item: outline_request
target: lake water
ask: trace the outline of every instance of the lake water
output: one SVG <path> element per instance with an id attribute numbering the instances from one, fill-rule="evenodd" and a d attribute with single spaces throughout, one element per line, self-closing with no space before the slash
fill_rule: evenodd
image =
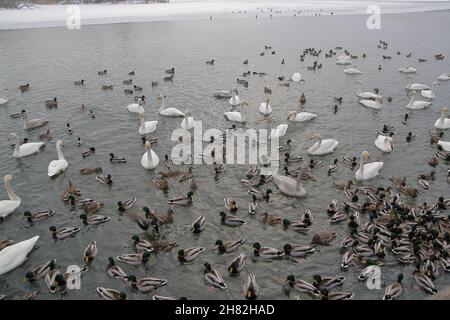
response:
<path id="1" fill-rule="evenodd" d="M 430 85 L 439 74 L 448 72 L 450 12 L 443 12 L 382 15 L 382 29 L 371 31 L 366 28 L 366 16 L 290 17 L 271 19 L 228 19 L 208 21 L 177 21 L 86 26 L 74 32 L 65 28 L 48 28 L 0 31 L 0 80 L 10 101 L 0 112 L 0 176 L 14 174 L 13 188 L 22 199 L 21 207 L 0 224 L 0 238 L 18 241 L 40 234 L 38 248 L 31 253 L 27 262 L 0 278 L 0 293 L 17 300 L 31 290 L 40 291 L 39 299 L 97 299 L 96 286 L 125 290 L 130 299 L 146 299 L 152 296 L 134 293 L 124 284 L 106 275 L 107 257 L 132 252 L 130 237 L 141 232 L 137 225 L 117 212 L 116 202 L 137 196 L 136 213 L 144 205 L 165 213 L 167 196 L 186 194 L 189 187 L 172 178 L 168 195 L 152 186 L 156 172 L 143 169 L 139 163 L 144 150 L 138 131 L 139 118 L 124 108 L 134 100 L 123 93 L 130 69 L 137 71 L 132 83 L 143 86 L 143 94 L 150 98 L 146 107 L 146 119 L 159 119 L 158 131 L 151 136 L 160 139 L 154 150 L 162 159 L 175 144 L 169 141 L 171 133 L 182 120 L 158 117 L 157 93 L 166 95 L 167 105 L 183 110 L 189 108 L 196 120 L 203 120 L 203 127 L 223 129 L 231 126 L 221 114 L 230 109 L 227 100 L 215 100 L 212 92 L 237 87 L 236 80 L 246 70 L 267 72 L 265 77 L 250 75 L 248 88 L 238 87 L 240 96 L 249 103 L 247 128 L 265 128 L 266 124 L 256 110 L 266 98 L 262 90 L 266 85 L 272 89 L 271 100 L 275 124 L 285 123 L 289 110 L 306 111 L 318 114 L 316 119 L 307 123 L 289 123 L 288 134 L 281 140 L 291 139 L 294 153 L 304 155 L 306 164 L 311 133 L 318 132 L 325 138 L 337 138 L 340 143 L 335 153 L 321 158 L 327 165 L 337 157 L 358 155 L 364 150 L 369 151 L 372 160 L 383 160 L 385 164 L 378 178 L 364 184 L 371 186 L 389 186 L 389 175 L 404 175 L 413 187 L 418 173 L 427 173 L 432 169 L 426 164 L 436 150 L 429 143 L 428 132 L 440 115 L 439 111 L 450 99 L 449 83 L 441 82 L 431 108 L 410 112 L 411 118 L 406 127 L 400 121 L 409 100 L 405 90 L 408 79 L 396 70 L 410 64 L 418 69 L 413 81 Z M 341 273 L 340 240 L 349 233 L 346 224 L 330 226 L 326 209 L 332 199 L 344 200 L 344 195 L 331 189 L 332 182 L 349 180 L 355 174 L 341 164 L 333 176 L 327 176 L 326 166 L 311 171 L 318 181 L 304 183 L 309 196 L 302 200 L 284 197 L 275 187 L 270 202 L 262 205 L 265 211 L 295 220 L 309 207 L 314 215 L 314 222 L 308 234 L 300 234 L 277 227 L 264 226 L 258 218 L 248 216 L 246 208 L 251 198 L 240 182 L 249 166 L 229 165 L 218 181 L 214 181 L 214 167 L 205 165 L 195 165 L 193 171 L 199 185 L 190 208 L 175 207 L 175 223 L 161 228 L 164 239 L 177 239 L 181 248 L 199 245 L 208 248 L 193 265 L 180 265 L 176 258 L 177 249 L 152 257 L 146 268 L 121 265 L 125 271 L 140 277 L 147 275 L 168 279 L 168 284 L 154 293 L 192 299 L 242 299 L 241 291 L 249 272 L 254 273 L 261 287 L 261 299 L 287 299 L 282 290 L 282 282 L 289 273 L 309 282 L 314 274 L 330 275 L 343 274 L 347 279 L 342 289 L 356 292 L 355 299 L 381 299 L 385 290 L 370 290 L 356 280 L 358 267 Z M 83 262 L 83 250 L 92 239 L 97 241 L 99 255 L 82 278 L 82 290 L 72 290 L 64 297 L 48 293 L 43 281 L 33 285 L 21 281 L 26 272 L 46 260 L 56 258 L 59 269 Z M 72 239 L 54 242 L 48 230 L 52 224 L 58 227 L 80 225 L 80 211 L 71 212 L 58 196 L 70 180 L 82 190 L 82 196 L 104 201 L 107 205 L 99 213 L 111 217 L 111 221 L 99 227 L 85 227 Z M 64 154 L 69 163 L 68 171 L 54 180 L 47 177 L 47 163 L 56 158 L 55 137 L 39 154 L 19 160 L 13 158 L 7 137 L 10 131 L 34 141 L 48 128 L 55 130 L 57 138 L 65 142 Z M 332 246 L 318 248 L 316 253 L 297 263 L 286 260 L 268 262 L 253 259 L 252 243 L 256 242 L 281 249 L 285 243 L 309 243 L 314 233 L 320 230 L 336 231 L 339 235 Z M 321 54 L 322 69 L 314 72 L 307 69 L 315 58 L 308 55 L 303 63 L 298 59 L 304 48 L 312 47 L 326 51 L 339 45 L 360 57 L 352 62 L 365 74 L 356 77 L 344 74 L 343 68 Z M 242 237 L 248 240 L 241 250 L 248 254 L 247 267 L 239 277 L 227 277 L 226 266 L 238 253 L 219 255 L 212 251 L 216 239 L 231 240 Z M 399 266 L 390 254 L 382 268 L 382 284 L 393 282 L 400 271 L 405 274 L 403 299 L 423 298 L 424 294 L 412 287 L 413 266 Z M 378 112 L 359 106 L 355 95 L 357 78 L 363 80 L 365 92 L 378 86 L 381 95 L 394 97 Z M 446 175 L 448 164 L 442 161 L 436 168 L 437 180 L 412 203 L 435 202 L 440 195 L 450 196 Z M 238 214 L 249 222 L 237 229 L 221 226 L 218 212 L 223 209 L 224 196 L 234 198 L 240 208 Z M 374 147 L 375 132 L 382 129 L 383 123 L 395 126 L 395 150 L 390 154 L 383 154 Z M 210 290 L 203 282 L 203 264 L 206 260 L 223 274 L 229 290 Z M 24 132 L 21 119 L 11 119 L 10 114 L 26 110 L 30 118 L 47 117 L 50 121 L 47 127 Z M 54 217 L 24 229 L 23 210 L 56 210 Z M 106 174 L 111 173 L 114 183 L 111 189 L 100 184 L 92 176 L 80 175 L 79 168 L 101 166 Z M 207 218 L 207 228 L 198 236 L 194 236 L 187 227 L 199 214 Z M 278 76 L 290 76 L 298 70 L 306 82 L 288 87 L 279 86 Z M 76 147 L 77 136 L 96 148 L 96 154 L 85 159 L 80 154 L 86 147 Z M 128 159 L 127 164 L 110 164 L 108 155 L 111 151 Z M 164 71 L 172 66 L 176 71 L 173 83 L 163 81 Z M 448 286 L 450 278 L 444 274 L 436 280 L 437 289 Z M 58 109 L 48 110 L 44 101 L 58 97 Z M 344 97 L 337 114 L 333 114 L 334 97 Z M 265 45 L 271 45 L 277 53 L 260 56 Z M 25 83 L 31 83 L 31 90 L 23 94 L 16 88 Z M 409 130 L 418 136 L 412 143 L 406 143 L 405 138 Z M 379 39 L 389 42 L 388 51 L 377 48 Z M 106 92 L 99 88 L 104 84 L 114 84 L 114 91 Z M 304 91 L 307 103 L 301 108 L 297 99 Z M 65 125 L 69 122 L 74 131 L 73 137 L 66 134 Z M 438 52 L 446 55 L 444 62 L 433 59 Z M 74 86 L 73 81 L 85 79 L 85 87 Z M 5 189 L 0 187 L 0 199 L 7 198 Z M 106 77 L 96 75 L 102 69 L 109 70 Z M 391 60 L 382 60 L 382 54 L 393 56 Z M 89 110 L 94 110 L 96 118 L 90 119 Z M 426 63 L 417 63 L 419 57 L 428 59 Z M 204 63 L 215 58 L 214 67 Z M 151 81 L 159 81 L 159 86 L 152 88 Z"/>

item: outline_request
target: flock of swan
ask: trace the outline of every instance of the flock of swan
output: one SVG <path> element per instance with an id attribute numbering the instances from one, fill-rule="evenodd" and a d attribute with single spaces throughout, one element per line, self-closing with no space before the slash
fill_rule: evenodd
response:
<path id="1" fill-rule="evenodd" d="M 438 293 L 433 281 L 440 275 L 440 270 L 450 272 L 450 222 L 444 211 L 450 208 L 450 199 L 439 198 L 436 204 L 410 205 L 407 198 L 416 198 L 419 190 L 407 185 L 404 177 L 389 177 L 394 186 L 374 188 L 362 185 L 365 181 L 374 179 L 381 174 L 384 163 L 380 161 L 370 161 L 369 152 L 362 150 L 360 160 L 343 157 L 342 164 L 351 170 L 356 169 L 353 180 L 332 185 L 349 200 L 341 203 L 334 199 L 325 210 L 330 216 L 330 223 L 347 223 L 350 233 L 341 242 L 343 271 L 353 267 L 362 269 L 357 279 L 365 281 L 374 271 L 373 265 L 383 266 L 386 255 L 393 255 L 397 262 L 414 265 L 413 277 L 415 285 L 428 294 Z M 252 200 L 248 204 L 248 215 L 262 218 L 263 223 L 273 226 L 280 225 L 283 229 L 306 234 L 313 221 L 313 215 L 309 209 L 297 220 L 293 221 L 263 212 L 260 204 L 269 201 L 272 190 L 268 187 L 271 183 L 286 197 L 303 198 L 308 195 L 302 181 L 317 180 L 308 168 L 318 168 L 324 163 L 316 157 L 332 154 L 339 146 L 338 140 L 315 133 L 310 138 L 311 144 L 306 153 L 312 157 L 310 163 L 292 171 L 288 165 L 305 160 L 291 153 L 291 139 L 280 146 L 280 154 L 284 154 L 284 173 L 273 169 L 270 174 L 262 174 L 261 167 L 250 167 L 242 184 L 247 187 Z M 143 136 L 145 150 L 139 163 L 147 170 L 163 169 L 157 173 L 154 182 L 155 189 L 168 190 L 169 180 L 179 176 L 179 181 L 187 181 L 191 190 L 187 195 L 169 198 L 170 207 L 195 205 L 192 197 L 198 185 L 191 167 L 186 173 L 176 170 L 166 155 L 162 161 L 152 147 L 152 140 L 145 137 L 158 131 L 158 120 L 146 120 L 145 113 L 147 101 L 144 95 L 123 109 L 139 115 L 140 123 L 138 133 Z M 160 251 L 169 251 L 180 244 L 165 242 L 160 238 L 163 225 L 174 222 L 173 209 L 162 215 L 144 206 L 142 215 L 128 213 L 130 217 L 144 233 L 140 236 L 133 236 L 134 253 L 120 255 L 116 259 L 123 264 L 137 266 L 147 263 L 149 256 Z M 299 293 L 297 299 L 305 295 L 322 299 L 350 299 L 355 295 L 351 292 L 338 291 L 346 279 L 342 275 L 315 276 L 311 283 L 294 275 L 286 275 L 285 288 Z M 300 259 L 314 253 L 317 246 L 330 245 L 336 238 L 336 233 L 324 231 L 314 234 L 310 244 L 287 244 L 281 249 L 254 243 L 253 256 L 262 259 Z M 397 71 L 408 75 L 409 82 L 405 88 L 411 97 L 405 109 L 419 110 L 429 107 L 436 96 L 435 86 L 450 79 L 450 74 L 441 74 L 430 86 L 412 82 L 417 69 L 406 65 Z M 35 236 L 27 240 L 16 243 L 7 239 L 0 241 L 0 275 L 4 275 L 24 263 L 40 237 Z M 67 204 L 85 211 L 80 217 L 85 224 L 100 225 L 111 219 L 96 213 L 105 205 L 90 198 L 80 198 L 81 191 L 70 183 L 60 198 Z M 128 284 L 141 293 L 148 293 L 170 282 L 153 276 L 139 279 L 123 270 L 110 256 L 106 273 L 117 280 L 118 288 Z M 51 293 L 64 290 L 67 276 L 56 269 L 55 260 L 50 260 L 28 272 L 25 277 L 31 282 L 43 279 Z M 227 99 L 231 109 L 222 114 L 234 126 L 245 126 L 248 122 L 247 114 L 248 103 L 240 97 L 237 88 L 213 93 L 219 99 Z M 450 128 L 450 119 L 445 117 L 449 108 L 443 107 L 431 135 L 439 149 L 429 164 L 436 167 L 438 159 L 450 160 L 450 141 L 444 141 L 442 132 Z M 8 216 L 27 206 L 11 187 L 12 175 L 5 175 L 4 180 L 5 189 L 9 199 L 0 201 L 0 217 L 6 225 Z M 288 128 L 292 123 L 314 121 L 318 114 L 291 110 L 287 114 L 285 123 L 274 124 L 269 137 L 277 139 L 289 136 Z M 165 95 L 158 95 L 159 115 L 163 117 L 180 118 L 179 127 L 191 131 L 196 123 L 190 110 L 182 111 L 174 107 L 167 107 Z M 217 217 L 227 227 L 239 227 L 249 222 L 241 216 L 237 216 L 238 206 L 235 200 L 225 197 L 224 208 Z M 16 133 L 10 133 L 8 138 L 14 141 L 13 158 L 34 156 L 42 150 L 44 142 L 21 141 Z M 377 92 L 362 91 L 363 82 L 359 79 L 355 93 L 356 99 L 362 106 L 377 110 L 383 108 L 385 98 Z M 56 143 L 56 159 L 48 163 L 48 176 L 53 179 L 64 173 L 70 164 L 62 152 L 63 141 L 59 138 Z M 206 261 L 203 275 L 206 285 L 227 291 L 226 279 L 221 275 L 224 270 L 215 269 Z M 378 132 L 373 145 L 383 153 L 395 152 L 393 132 L 385 127 L 382 132 Z M 260 294 L 260 286 L 254 273 L 250 273 L 243 283 L 243 296 L 248 299 L 256 299 Z M 203 245 L 178 250 L 177 257 L 180 263 L 193 263 L 206 250 Z M 12 116 L 23 118 L 23 130 L 29 131 L 47 126 L 52 119 L 40 118 L 28 119 L 27 111 Z M 96 291 L 102 298 L 114 300 L 125 299 L 127 295 L 124 290 L 99 286 Z M 80 227 L 64 227 L 60 229 L 50 226 L 50 230 L 55 240 L 63 240 L 77 235 Z M 237 276 L 244 268 L 247 256 L 244 252 L 231 260 L 226 271 L 232 276 Z M 386 286 L 384 299 L 398 299 L 401 295 L 403 274 L 399 274 L 397 281 Z M 244 243 L 245 239 L 226 242 L 216 241 L 216 249 L 219 254 L 232 253 Z M 84 251 L 86 265 L 84 273 L 95 259 L 99 248 L 94 240 Z M 97 174 L 97 180 L 104 184 L 112 184 L 111 176 L 103 177 L 100 168 L 80 168 L 80 174 Z M 54 210 L 24 213 L 28 222 L 50 219 Z M 258 112 L 269 121 L 274 109 L 269 96 L 259 105 Z M 190 226 L 193 233 L 201 233 L 207 224 L 204 216 L 198 216 Z M 136 198 L 118 203 L 118 211 L 127 213 L 136 204 Z M 346 52 L 336 58 L 336 65 L 348 66 L 352 64 L 352 56 Z M 434 174 L 418 176 L 419 185 L 426 189 L 435 178 Z M 220 175 L 227 169 L 223 159 L 214 159 L 215 173 Z M 364 75 L 353 65 L 343 71 L 351 77 Z M 300 83 L 304 81 L 299 73 L 294 73 L 287 83 Z M 327 167 L 328 175 L 338 169 L 339 158 Z M 111 154 L 111 162 L 123 163 L 127 160 Z M 173 81 L 175 69 L 165 70 L 169 75 L 165 81 Z M 46 101 L 47 108 L 57 107 L 57 99 Z M 24 95 L 32 87 L 27 84 L 19 87 Z M 308 49 L 303 54 L 321 54 L 314 49 Z M 7 106 L 8 99 L 1 97 L 0 106 Z M 153 299 L 175 299 L 154 294 Z M 306 104 L 306 97 L 303 93 L 298 103 Z M 78 87 L 87 83 L 83 80 L 75 82 Z M 418 93 L 427 100 L 415 100 Z M 124 85 L 131 85 L 133 80 L 125 80 Z M 107 70 L 98 73 L 101 77 L 107 74 Z M 41 136 L 49 138 L 51 130 Z M 85 157 L 96 151 L 88 150 Z M 450 184 L 450 170 L 447 179 Z M 72 132 L 68 123 L 67 131 Z"/>

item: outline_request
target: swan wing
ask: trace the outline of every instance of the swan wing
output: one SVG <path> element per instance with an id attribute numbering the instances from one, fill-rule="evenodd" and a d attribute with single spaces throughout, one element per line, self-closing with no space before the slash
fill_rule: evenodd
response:
<path id="1" fill-rule="evenodd" d="M 28 142 L 30 143 L 25 143 L 20 146 L 19 158 L 20 157 L 24 157 L 39 152 L 39 150 L 43 147 L 44 143 L 42 142 Z"/>
<path id="2" fill-rule="evenodd" d="M 25 261 L 28 254 L 33 248 L 36 242 L 39 238 L 39 235 L 29 239 L 7 247 L 0 251 L 0 275 L 4 274 L 12 270 L 20 265 Z"/>
<path id="3" fill-rule="evenodd" d="M 64 159 L 60 160 L 54 160 L 49 163 L 48 170 L 48 176 L 52 177 L 63 171 L 67 168 L 68 164 L 66 160 Z"/>
<path id="4" fill-rule="evenodd" d="M 442 146 L 442 147 L 445 151 L 450 152 L 450 141 L 446 141 L 448 142 L 440 140 L 437 144 Z"/>
<path id="5" fill-rule="evenodd" d="M 21 201 L 9 200 L 3 200 L 1 201 L 0 202 L 0 217 L 3 218 L 4 218 L 16 210 L 20 205 Z"/>

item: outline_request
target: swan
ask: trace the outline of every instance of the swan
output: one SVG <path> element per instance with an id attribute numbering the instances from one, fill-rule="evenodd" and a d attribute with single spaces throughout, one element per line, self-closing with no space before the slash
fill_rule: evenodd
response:
<path id="1" fill-rule="evenodd" d="M 33 249 L 35 244 L 39 238 L 39 236 L 35 236 L 29 239 L 7 247 L 0 251 L 0 275 L 4 274 L 14 269 L 22 264 L 26 259 L 29 252 Z"/>
<path id="2" fill-rule="evenodd" d="M 0 203 L 0 218 L 4 218 L 13 212 L 20 206 L 21 202 L 21 198 L 16 195 L 12 189 L 10 185 L 10 183 L 13 178 L 14 177 L 10 175 L 6 175 L 4 178 L 5 189 L 8 195 L 10 200 L 1 200 Z"/>
<path id="3" fill-rule="evenodd" d="M 144 111 L 143 106 L 140 104 L 136 103 L 132 103 L 130 104 L 125 108 L 127 108 L 129 112 L 136 113 L 140 113 Z"/>
<path id="4" fill-rule="evenodd" d="M 66 161 L 62 152 L 60 148 L 64 146 L 63 141 L 59 140 L 56 143 L 56 147 L 58 158 L 58 160 L 54 160 L 49 163 L 48 170 L 48 175 L 49 177 L 53 177 L 64 171 L 65 171 L 68 166 L 68 162 Z"/>
<path id="5" fill-rule="evenodd" d="M 172 117 L 183 117 L 186 115 L 178 109 L 173 107 L 167 108 L 166 109 L 165 96 L 158 96 L 157 99 L 161 101 L 161 105 L 159 110 L 159 114 L 163 116 Z"/>
<path id="6" fill-rule="evenodd" d="M 414 110 L 423 109 L 433 103 L 426 101 L 415 101 L 415 97 L 416 93 L 415 91 L 412 91 L 411 95 L 411 99 L 407 105 L 406 106 L 407 109 L 412 109 Z"/>
<path id="7" fill-rule="evenodd" d="M 376 139 L 374 143 L 377 148 L 383 152 L 389 153 L 393 150 L 394 146 L 393 142 L 393 138 L 380 134 L 378 134 Z"/>
<path id="8" fill-rule="evenodd" d="M 229 104 L 233 106 L 236 106 L 240 104 L 241 102 L 240 98 L 239 98 L 237 90 L 234 90 L 234 94 L 232 94 L 232 96 L 229 100 Z"/>
<path id="9" fill-rule="evenodd" d="M 226 111 L 228 112 L 224 112 L 224 115 L 227 120 L 240 123 L 245 123 L 246 121 L 245 113 L 244 112 L 234 111 Z M 243 106 L 240 107 L 243 108 Z"/>
<path id="10" fill-rule="evenodd" d="M 154 120 L 155 121 L 145 121 L 143 112 L 141 112 L 139 113 L 140 117 L 140 122 L 141 122 L 139 130 L 139 134 L 143 135 L 152 133 L 152 132 L 156 131 L 158 125 L 158 121 Z"/>
<path id="11" fill-rule="evenodd" d="M 443 73 L 445 74 L 441 74 L 437 79 L 437 80 L 446 81 L 450 80 L 450 73 Z"/>
<path id="12" fill-rule="evenodd" d="M 308 154 L 311 155 L 325 155 L 333 152 L 338 145 L 339 143 L 337 140 L 333 139 L 327 139 L 323 140 L 321 136 L 318 134 L 314 134 L 311 136 L 311 140 L 318 139 L 318 140 L 313 146 L 308 149 Z"/>
<path id="13" fill-rule="evenodd" d="M 0 88 L 0 106 L 5 105 L 8 103 L 8 99 L 1 94 L 3 90 L 3 88 Z"/>
<path id="14" fill-rule="evenodd" d="M 155 152 L 151 149 L 151 145 L 149 141 L 148 140 L 145 144 L 146 151 L 143 155 L 141 159 L 141 165 L 146 169 L 147 169 L 151 170 L 156 168 L 156 167 L 159 163 L 159 158 Z"/>
<path id="15" fill-rule="evenodd" d="M 232 97 L 232 92 L 229 90 L 221 90 L 216 92 L 212 95 L 216 98 L 221 99 L 228 99 Z"/>
<path id="16" fill-rule="evenodd" d="M 374 100 L 370 100 L 364 99 L 357 101 L 362 105 L 369 108 L 376 109 L 378 110 L 382 108 L 381 99 L 378 99 L 378 98 Z"/>
<path id="17" fill-rule="evenodd" d="M 302 175 L 300 171 L 296 179 L 296 180 L 290 177 L 278 174 L 278 172 L 274 172 L 276 173 L 272 173 L 272 180 L 278 188 L 280 192 L 286 195 L 293 197 L 306 197 L 307 193 L 305 189 L 303 188 L 301 180 Z"/>
<path id="18" fill-rule="evenodd" d="M 302 81 L 302 75 L 298 72 L 297 72 L 293 74 L 291 78 L 291 80 L 298 83 L 298 82 Z"/>
<path id="19" fill-rule="evenodd" d="M 441 146 L 445 151 L 450 152 L 450 141 L 445 141 L 439 140 L 437 144 Z"/>
<path id="20" fill-rule="evenodd" d="M 277 128 L 272 128 L 271 131 L 270 138 L 279 138 L 284 136 L 285 135 L 288 128 L 288 125 L 286 124 L 281 124 L 276 127 Z"/>
<path id="21" fill-rule="evenodd" d="M 268 115 L 272 113 L 272 108 L 270 104 L 269 103 L 269 98 L 267 98 L 266 102 L 261 103 L 259 108 L 259 112 L 265 115 Z"/>
<path id="22" fill-rule="evenodd" d="M 421 90 L 421 95 L 426 98 L 430 99 L 434 99 L 435 97 L 434 88 L 436 85 L 440 85 L 439 82 L 435 81 L 432 83 L 431 90 L 425 90 L 427 89 Z"/>
<path id="23" fill-rule="evenodd" d="M 428 90 L 430 89 L 427 85 L 419 83 L 412 83 L 412 77 L 410 76 L 408 76 L 409 80 L 409 82 L 406 87 L 406 89 L 411 90 L 417 91 L 422 90 Z"/>
<path id="24" fill-rule="evenodd" d="M 28 119 L 27 115 L 25 110 L 22 110 L 21 112 L 23 120 L 23 129 L 27 130 L 37 128 L 46 125 L 48 122 L 49 121 L 45 118 L 36 118 L 29 120 Z"/>
<path id="25" fill-rule="evenodd" d="M 185 114 L 184 118 L 181 123 L 181 128 L 184 129 L 189 130 L 193 128 L 194 128 L 195 124 L 194 118 L 192 116 L 190 110 L 186 109 L 184 114 Z"/>
<path id="26" fill-rule="evenodd" d="M 349 67 L 351 68 L 344 69 L 344 73 L 349 74 L 362 74 L 362 72 L 355 67 Z"/>
<path id="27" fill-rule="evenodd" d="M 356 173 L 355 174 L 355 179 L 358 181 L 368 180 L 376 177 L 378 174 L 384 163 L 382 162 L 376 162 L 366 163 L 365 165 L 365 161 L 369 159 L 369 154 L 367 151 L 363 151 L 361 155 L 360 166 Z"/>
<path id="28" fill-rule="evenodd" d="M 436 121 L 434 125 L 436 129 L 442 129 L 440 130 L 449 129 L 450 127 L 450 120 L 449 118 L 445 118 L 445 114 L 448 112 L 448 108 L 446 107 L 444 107 L 441 111 L 441 117 Z"/>
<path id="29" fill-rule="evenodd" d="M 28 142 L 21 145 L 18 137 L 15 133 L 11 133 L 9 136 L 8 140 L 11 139 L 15 139 L 15 146 L 13 154 L 14 159 L 15 158 L 19 158 L 28 156 L 39 152 L 42 147 L 44 146 L 44 142 Z"/>
<path id="30" fill-rule="evenodd" d="M 397 71 L 404 73 L 414 73 L 418 70 L 413 67 L 409 66 L 406 66 L 401 68 Z"/>
<path id="31" fill-rule="evenodd" d="M 291 121 L 300 122 L 311 120 L 317 117 L 317 115 L 312 113 L 304 112 L 289 111 L 287 120 Z"/>
<path id="32" fill-rule="evenodd" d="M 357 95 L 359 98 L 366 99 L 380 99 L 380 101 L 382 97 L 380 95 L 370 92 L 362 92 L 362 81 L 357 81 L 358 87 Z"/>
<path id="33" fill-rule="evenodd" d="M 349 65 L 353 63 L 350 60 L 350 56 L 343 54 L 344 55 L 340 55 L 336 60 L 336 64 L 339 65 Z"/>

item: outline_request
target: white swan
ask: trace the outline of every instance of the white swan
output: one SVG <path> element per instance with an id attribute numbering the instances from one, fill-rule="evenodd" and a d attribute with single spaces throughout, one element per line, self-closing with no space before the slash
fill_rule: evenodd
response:
<path id="1" fill-rule="evenodd" d="M 383 152 L 389 153 L 393 151 L 394 145 L 393 138 L 380 134 L 378 134 L 376 139 L 374 143 L 377 148 Z"/>
<path id="2" fill-rule="evenodd" d="M 184 114 L 185 114 L 184 118 L 181 123 L 181 128 L 184 129 L 189 130 L 193 128 L 194 128 L 195 124 L 194 118 L 192 116 L 190 110 L 186 109 Z"/>
<path id="3" fill-rule="evenodd" d="M 356 173 L 355 174 L 355 179 L 358 181 L 368 180 L 376 177 L 378 174 L 384 163 L 382 162 L 377 162 L 365 163 L 365 161 L 369 159 L 369 154 L 367 151 L 363 151 L 361 155 L 360 166 Z"/>
<path id="4" fill-rule="evenodd" d="M 311 120 L 317 117 L 317 115 L 312 113 L 304 112 L 289 111 L 287 120 L 291 121 L 300 122 Z"/>
<path id="5" fill-rule="evenodd" d="M 349 74 L 362 74 L 362 72 L 355 67 L 349 67 L 351 68 L 344 69 L 344 73 Z"/>
<path id="6" fill-rule="evenodd" d="M 314 134 L 311 136 L 311 140 L 318 139 L 318 140 L 313 146 L 308 149 L 308 154 L 311 155 L 325 155 L 333 152 L 338 145 L 339 143 L 337 140 L 333 139 L 327 139 L 323 140 L 321 136 L 318 134 Z"/>
<path id="7" fill-rule="evenodd" d="M 8 103 L 8 99 L 2 95 L 3 89 L 4 88 L 0 88 L 0 106 L 5 105 Z"/>
<path id="8" fill-rule="evenodd" d="M 261 103 L 259 108 L 259 112 L 265 115 L 268 115 L 272 113 L 272 108 L 270 104 L 269 103 L 269 98 L 267 98 L 266 102 Z"/>
<path id="9" fill-rule="evenodd" d="M 65 171 L 68 166 L 68 162 L 65 159 L 60 147 L 64 146 L 63 142 L 59 139 L 56 143 L 56 147 L 58 158 L 58 160 L 54 160 L 49 163 L 48 170 L 48 175 L 49 177 L 53 177 L 64 171 Z"/>
<path id="10" fill-rule="evenodd" d="M 411 99 L 407 105 L 406 106 L 407 109 L 411 109 L 416 110 L 423 109 L 433 103 L 426 101 L 415 101 L 415 97 L 416 93 L 417 92 L 413 91 L 411 93 Z"/>
<path id="11" fill-rule="evenodd" d="M 443 74 L 442 74 L 436 79 L 442 81 L 446 81 L 450 80 L 450 73 L 445 73 Z"/>
<path id="12" fill-rule="evenodd" d="M 166 109 L 165 96 L 158 96 L 157 99 L 160 100 L 161 104 L 159 111 L 159 114 L 163 116 L 172 117 L 183 117 L 185 116 L 183 112 L 182 112 L 178 109 L 173 107 L 167 108 Z"/>
<path id="13" fill-rule="evenodd" d="M 272 128 L 271 131 L 270 138 L 278 138 L 282 137 L 287 134 L 286 133 L 288 128 L 288 125 L 286 124 L 281 124 L 276 127 L 277 128 Z"/>
<path id="14" fill-rule="evenodd" d="M 404 73 L 414 73 L 418 70 L 413 67 L 409 66 L 406 66 L 401 68 L 397 71 Z"/>
<path id="15" fill-rule="evenodd" d="M 151 170 L 156 168 L 159 163 L 159 158 L 155 152 L 151 149 L 151 145 L 149 141 L 148 140 L 145 144 L 146 151 L 143 155 L 141 159 L 141 165 L 146 169 L 147 169 Z"/>
<path id="16" fill-rule="evenodd" d="M 376 98 L 378 99 L 372 100 L 363 99 L 358 101 L 360 104 L 368 108 L 376 109 L 378 110 L 382 108 L 381 99 L 380 99 Z"/>
<path id="17" fill-rule="evenodd" d="M 350 56 L 343 54 L 344 55 L 340 55 L 336 60 L 336 64 L 339 65 L 349 65 L 353 63 L 350 60 Z"/>
<path id="18" fill-rule="evenodd" d="M 25 110 L 22 110 L 21 112 L 23 120 L 23 129 L 27 130 L 37 128 L 46 125 L 48 122 L 49 121 L 45 118 L 36 118 L 29 120 L 28 119 L 27 115 Z"/>
<path id="19" fill-rule="evenodd" d="M 20 206 L 21 202 L 21 198 L 16 195 L 12 189 L 10 185 L 10 181 L 14 178 L 10 175 L 6 175 L 4 178 L 5 189 L 8 195 L 10 200 L 1 200 L 0 203 L 0 218 L 4 218 L 13 212 Z"/>
<path id="20" fill-rule="evenodd" d="M 306 197 L 308 192 L 303 188 L 301 180 L 302 172 L 301 168 L 296 180 L 288 176 L 280 175 L 276 172 L 272 172 L 272 180 L 278 188 L 280 192 L 286 195 L 293 197 Z"/>
<path id="21" fill-rule="evenodd" d="M 444 107 L 441 111 L 441 117 L 436 121 L 434 125 L 436 129 L 444 130 L 450 128 L 450 120 L 449 118 L 445 118 L 445 114 L 448 112 L 448 108 L 446 107 Z"/>
<path id="22" fill-rule="evenodd" d="M 245 107 L 241 106 L 241 108 L 242 112 L 236 111 L 230 111 L 224 112 L 224 115 L 227 120 L 239 123 L 244 123 L 246 122 L 246 118 L 245 113 L 243 108 Z"/>
<path id="23" fill-rule="evenodd" d="M 152 133 L 157 130 L 158 122 L 157 120 L 149 121 L 145 121 L 144 114 L 145 113 L 141 112 L 139 113 L 140 117 L 140 123 L 139 134 L 143 135 Z"/>
<path id="24" fill-rule="evenodd" d="M 144 109 L 142 105 L 137 103 L 131 103 L 125 108 L 127 108 L 129 112 L 135 113 L 139 113 L 144 112 Z"/>
<path id="25" fill-rule="evenodd" d="M 435 98 L 435 94 L 434 89 L 436 85 L 440 85 L 439 82 L 435 81 L 432 84 L 431 89 L 429 90 L 421 90 L 421 95 L 426 98 L 430 99 L 434 99 Z"/>
<path id="26" fill-rule="evenodd" d="M 380 99 L 383 98 L 379 95 L 372 92 L 362 92 L 362 81 L 357 81 L 358 87 L 357 95 L 359 98 L 366 99 Z"/>
<path id="27" fill-rule="evenodd" d="M 15 146 L 13 154 L 14 159 L 15 158 L 19 158 L 28 156 L 39 152 L 42 147 L 44 146 L 44 142 L 29 142 L 21 144 L 18 137 L 15 133 L 11 133 L 9 136 L 8 140 L 10 139 L 14 139 L 15 141 Z"/>
<path id="28" fill-rule="evenodd" d="M 234 93 L 233 93 L 231 98 L 229 100 L 229 104 L 233 106 L 236 106 L 240 104 L 241 102 L 240 98 L 239 98 L 237 90 L 234 90 Z"/>
<path id="29" fill-rule="evenodd" d="M 39 236 L 35 236 L 29 239 L 7 247 L 0 251 L 0 275 L 4 274 L 14 269 L 22 264 L 26 260 L 29 253 L 34 247 L 35 244 L 39 238 Z"/>
<path id="30" fill-rule="evenodd" d="M 450 141 L 445 141 L 439 140 L 437 144 L 442 146 L 442 147 L 445 151 L 450 152 Z"/>
<path id="31" fill-rule="evenodd" d="M 422 90 L 426 90 L 430 89 L 427 85 L 419 83 L 412 83 L 412 76 L 408 76 L 409 81 L 406 87 L 406 89 L 411 90 L 417 91 Z"/>

